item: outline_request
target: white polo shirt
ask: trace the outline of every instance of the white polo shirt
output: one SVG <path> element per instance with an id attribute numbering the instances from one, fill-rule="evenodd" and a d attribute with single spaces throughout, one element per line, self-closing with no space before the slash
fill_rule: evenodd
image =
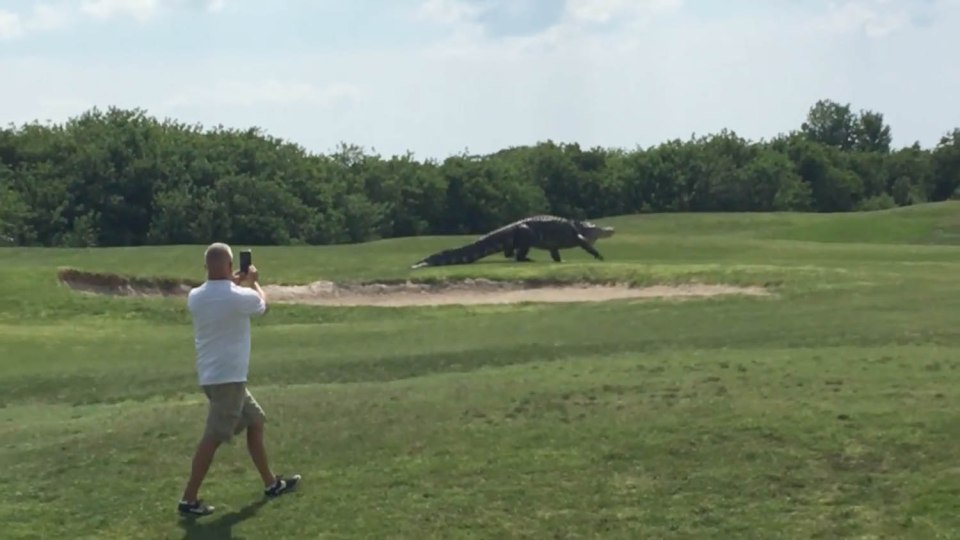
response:
<path id="1" fill-rule="evenodd" d="M 254 290 L 236 285 L 231 280 L 208 280 L 202 285 L 192 289 L 188 295 L 187 306 L 192 315 L 194 330 L 198 379 L 200 386 L 232 382 L 246 382 L 250 355 L 250 316 L 265 314 L 266 305 Z"/>

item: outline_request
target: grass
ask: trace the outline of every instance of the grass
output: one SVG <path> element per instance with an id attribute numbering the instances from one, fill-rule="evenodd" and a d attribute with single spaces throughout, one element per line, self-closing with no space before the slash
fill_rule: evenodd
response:
<path id="1" fill-rule="evenodd" d="M 55 283 L 59 266 L 151 277 L 202 279 L 201 246 L 123 249 L 2 249 L 0 260 L 0 503 L 3 538 L 657 538 L 948 538 L 960 529 L 956 503 L 960 490 L 956 448 L 960 374 L 959 204 L 945 203 L 890 211 L 837 215 L 630 215 L 598 221 L 617 225 L 617 236 L 598 245 L 607 262 L 570 250 L 560 266 L 535 251 L 536 265 L 514 265 L 497 258 L 470 266 L 409 272 L 407 266 L 429 252 L 467 239 L 411 238 L 350 246 L 254 248 L 254 258 L 268 283 L 462 277 L 623 280 L 640 284 L 695 281 L 769 285 L 777 294 L 770 298 L 727 297 L 685 301 L 649 300 L 590 304 L 395 308 L 336 308 L 278 305 L 254 327 L 251 388 L 268 413 L 268 449 L 276 469 L 303 473 L 300 492 L 262 505 L 256 475 L 241 443 L 221 448 L 201 493 L 219 512 L 190 525 L 174 514 L 206 406 L 195 384 L 190 322 L 181 300 L 94 297 L 74 293 Z"/>

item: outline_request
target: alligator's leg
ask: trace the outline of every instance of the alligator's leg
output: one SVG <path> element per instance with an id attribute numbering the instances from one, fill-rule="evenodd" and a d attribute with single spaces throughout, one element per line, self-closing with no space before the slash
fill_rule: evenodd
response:
<path id="1" fill-rule="evenodd" d="M 510 246 L 505 247 L 503 252 L 505 258 L 509 258 L 513 257 L 514 253 L 514 248 L 512 245 L 508 245 Z"/>
<path id="2" fill-rule="evenodd" d="M 595 258 L 599 260 L 603 260 L 602 256 L 583 236 L 577 233 L 576 237 L 576 241 L 580 247 L 589 253 Z"/>
<path id="3" fill-rule="evenodd" d="M 558 249 L 556 248 L 551 248 L 549 251 L 552 258 L 555 262 L 561 262 L 562 260 Z"/>
<path id="4" fill-rule="evenodd" d="M 529 251 L 536 240 L 536 234 L 526 225 L 519 225 L 514 232 L 514 244 L 516 261 L 521 262 L 534 262 L 528 256 Z"/>

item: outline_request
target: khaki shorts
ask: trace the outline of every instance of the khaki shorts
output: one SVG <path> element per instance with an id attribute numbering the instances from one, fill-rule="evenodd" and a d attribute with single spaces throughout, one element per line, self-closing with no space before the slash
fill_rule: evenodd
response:
<path id="1" fill-rule="evenodd" d="M 249 426 L 259 422 L 265 421 L 265 413 L 247 389 L 245 383 L 239 382 L 208 385 L 202 387 L 209 400 L 209 406 L 204 435 L 205 439 L 209 438 L 222 443 L 229 442 L 233 436 L 242 432 Z"/>

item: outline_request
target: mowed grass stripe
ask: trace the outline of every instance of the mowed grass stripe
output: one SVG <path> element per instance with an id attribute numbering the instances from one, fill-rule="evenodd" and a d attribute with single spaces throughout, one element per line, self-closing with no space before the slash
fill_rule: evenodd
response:
<path id="1" fill-rule="evenodd" d="M 415 377 L 443 371 L 469 371 L 480 367 L 572 358 L 583 355 L 651 351 L 674 348 L 760 348 L 786 346 L 836 345 L 854 342 L 862 345 L 944 342 L 956 335 L 949 308 L 957 306 L 956 299 L 941 308 L 935 303 L 941 294 L 933 292 L 891 305 L 884 297 L 865 293 L 845 297 L 847 306 L 860 312 L 856 317 L 822 302 L 788 303 L 781 300 L 747 298 L 641 303 L 618 302 L 607 305 L 569 305 L 547 310 L 451 316 L 444 322 L 431 318 L 405 320 L 369 320 L 352 324 L 268 325 L 256 329 L 252 375 L 267 381 L 347 382 Z M 73 403 L 109 402 L 189 391 L 194 385 L 192 340 L 189 325 L 163 326 L 118 323 L 116 333 L 94 332 L 70 339 L 70 331 L 54 338 L 50 329 L 39 330 L 34 338 L 26 331 L 0 345 L 0 352 L 8 359 L 0 388 L 6 402 L 38 400 Z M 922 316 L 903 309 L 912 304 L 924 309 Z M 769 321 L 776 321 L 779 328 L 771 332 Z"/>
<path id="2" fill-rule="evenodd" d="M 294 499 L 263 509 L 275 532 L 292 535 L 328 531 L 359 534 L 443 533 L 470 530 L 483 536 L 516 535 L 518 530 L 622 533 L 642 524 L 647 534 L 735 534 L 772 537 L 822 530 L 855 532 L 864 516 L 892 530 L 903 530 L 900 522 L 870 510 L 868 503 L 896 503 L 903 512 L 934 483 L 957 485 L 943 467 L 948 452 L 929 452 L 930 432 L 945 445 L 957 434 L 951 418 L 957 403 L 937 366 L 952 372 L 957 362 L 947 350 L 923 347 L 840 349 L 779 350 L 744 355 L 742 351 L 589 357 L 560 364 L 540 363 L 378 384 L 301 385 L 279 388 L 253 386 L 270 415 L 275 460 L 314 472 L 310 503 Z M 26 476 L 37 480 L 39 505 L 66 509 L 63 522 L 95 528 L 111 521 L 94 518 L 99 502 L 88 497 L 104 479 L 114 481 L 116 502 L 137 498 L 144 511 L 159 518 L 169 509 L 154 497 L 142 497 L 141 482 L 154 490 L 177 490 L 182 448 L 190 446 L 202 422 L 202 401 L 134 405 L 96 426 L 63 423 L 74 437 L 65 447 L 28 445 L 21 434 L 2 432 L 4 452 L 16 465 L 4 472 L 5 484 Z M 241 446 L 227 447 L 207 488 L 233 511 L 256 501 L 256 484 Z M 920 358 L 926 367 L 889 389 L 881 386 Z M 293 518 L 312 507 L 328 518 L 305 528 Z M 154 537 L 176 537 L 175 524 L 161 520 Z M 356 520 L 357 507 L 378 509 L 375 519 Z M 834 509 L 845 502 L 858 502 L 860 509 L 843 515 Z M 694 518 L 677 508 L 700 508 Z M 234 533 L 251 535 L 255 529 L 241 526 Z M 478 497 L 493 504 L 476 505 Z"/>

